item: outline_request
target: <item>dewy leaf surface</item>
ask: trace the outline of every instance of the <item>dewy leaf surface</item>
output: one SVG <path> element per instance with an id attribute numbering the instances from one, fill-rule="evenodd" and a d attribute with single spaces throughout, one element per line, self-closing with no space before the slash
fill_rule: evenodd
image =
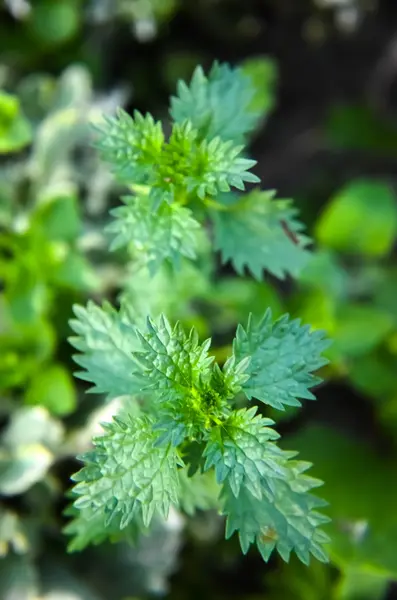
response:
<path id="1" fill-rule="evenodd" d="M 287 314 L 274 322 L 269 309 L 262 319 L 258 321 L 253 319 L 251 314 L 246 330 L 239 324 L 234 342 L 234 353 L 238 361 L 250 356 L 250 360 L 247 370 L 249 378 L 243 385 L 243 390 L 248 399 L 255 398 L 277 409 L 284 410 L 284 406 L 301 406 L 300 398 L 314 400 L 314 396 L 308 389 L 322 381 L 312 373 L 329 362 L 321 354 L 329 345 L 329 341 L 324 338 L 324 331 L 311 331 L 309 325 L 301 325 L 300 320 L 290 320 Z"/>

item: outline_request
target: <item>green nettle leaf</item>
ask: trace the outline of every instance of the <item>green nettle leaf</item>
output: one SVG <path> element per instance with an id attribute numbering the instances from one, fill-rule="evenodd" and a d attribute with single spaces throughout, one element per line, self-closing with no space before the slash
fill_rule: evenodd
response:
<path id="1" fill-rule="evenodd" d="M 198 233 L 200 229 L 200 225 L 192 216 L 191 210 L 176 204 L 169 205 L 164 202 L 155 213 L 149 203 L 147 197 L 128 196 L 123 198 L 125 205 L 112 210 L 111 214 L 116 219 L 107 227 L 107 231 L 115 235 L 110 249 L 115 250 L 126 245 L 132 247 L 134 255 L 141 257 L 147 264 L 151 274 L 155 274 L 166 259 L 175 267 L 179 267 L 181 255 L 193 260 L 196 256 L 196 251 L 198 243 Z"/>
<path id="2" fill-rule="evenodd" d="M 203 199 L 206 194 L 214 195 L 221 191 L 229 191 L 231 186 L 243 190 L 245 182 L 259 182 L 258 178 L 248 171 L 257 162 L 241 157 L 242 146 L 237 146 L 231 141 L 222 141 L 219 137 L 208 140 L 201 140 L 196 130 L 189 121 L 175 124 L 168 142 L 164 140 L 161 123 L 155 123 L 150 115 L 143 117 L 139 112 L 134 112 L 134 118 L 119 110 L 118 117 L 106 118 L 97 143 L 102 159 L 110 164 L 115 175 L 122 183 L 147 185 L 153 188 L 150 194 L 156 208 L 163 200 L 170 202 L 174 199 L 183 199 L 183 194 L 194 194 Z"/>
<path id="3" fill-rule="evenodd" d="M 250 316 L 246 330 L 239 324 L 234 342 L 234 353 L 238 361 L 248 356 L 252 357 L 247 369 L 250 378 L 243 385 L 243 391 L 249 399 L 254 397 L 271 406 L 280 410 L 284 410 L 284 406 L 301 406 L 300 398 L 312 400 L 316 398 L 308 389 L 321 382 L 320 378 L 311 373 L 329 362 L 321 354 L 329 345 L 329 341 L 324 338 L 324 331 L 311 331 L 309 325 L 301 325 L 299 320 L 290 320 L 288 314 L 273 322 L 270 310 L 268 310 L 262 320 L 256 321 Z"/>
<path id="4" fill-rule="evenodd" d="M 133 360 L 133 352 L 139 349 L 139 343 L 135 327 L 129 319 L 127 312 L 119 313 L 108 304 L 104 304 L 102 308 L 96 306 L 93 302 L 89 302 L 86 308 L 75 305 L 74 309 L 77 319 L 72 320 L 70 324 L 72 328 L 77 335 L 70 338 L 70 343 L 81 353 L 74 356 L 75 362 L 85 370 L 75 374 L 79 377 L 94 384 L 92 392 L 108 394 L 111 398 L 124 395 L 129 395 L 139 392 L 140 388 L 134 373 L 138 369 Z"/>
<path id="5" fill-rule="evenodd" d="M 146 388 L 155 391 L 159 402 L 164 402 L 191 395 L 194 397 L 199 391 L 203 384 L 210 376 L 213 357 L 207 355 L 211 340 L 209 339 L 200 345 L 197 331 L 193 328 L 187 336 L 179 322 L 173 328 L 165 317 L 161 315 L 158 325 L 148 318 L 147 325 L 147 333 L 138 333 L 143 351 L 134 353 L 135 358 L 143 368 Z"/>
<path id="6" fill-rule="evenodd" d="M 147 184 L 152 176 L 154 164 L 158 166 L 164 143 L 164 136 L 161 123 L 155 122 L 152 116 L 148 114 L 144 116 L 136 110 L 133 118 L 120 108 L 116 117 L 104 117 L 104 122 L 101 127 L 97 127 L 99 135 L 96 146 L 102 159 L 110 165 L 115 176 L 123 183 L 136 183 Z"/>
<path id="7" fill-rule="evenodd" d="M 193 75 L 189 87 L 184 81 L 179 81 L 177 89 L 177 96 L 171 98 L 171 115 L 175 122 L 182 122 L 188 119 L 199 132 L 202 138 L 211 139 L 218 136 L 224 140 L 232 140 L 239 143 L 243 141 L 245 135 L 253 130 L 257 124 L 261 113 L 252 106 L 253 101 L 256 91 L 251 78 L 244 74 L 241 69 L 233 69 L 228 65 L 215 63 L 207 77 L 201 66 L 197 67 Z"/>
<path id="8" fill-rule="evenodd" d="M 288 562 L 291 551 L 295 551 L 301 561 L 308 564 L 311 555 L 325 563 L 328 559 L 322 545 L 329 541 L 328 536 L 320 529 L 321 525 L 329 522 L 329 518 L 318 512 L 317 508 L 322 507 L 327 503 L 308 492 L 312 488 L 322 484 L 321 482 L 303 474 L 311 464 L 299 461 L 285 461 L 289 471 L 286 477 L 273 480 L 273 496 L 264 495 L 259 499 L 252 495 L 246 487 L 242 487 L 237 498 L 228 483 L 224 484 L 222 495 L 224 503 L 224 512 L 227 516 L 226 533 L 227 539 L 237 530 L 242 550 L 245 554 L 252 543 L 256 544 L 264 560 L 268 560 L 273 550 L 276 549 L 282 558 Z"/>
<path id="9" fill-rule="evenodd" d="M 277 277 L 284 278 L 287 274 L 297 276 L 306 264 L 309 257 L 306 247 L 309 242 L 309 238 L 302 234 L 303 226 L 296 218 L 297 210 L 291 206 L 291 200 L 273 200 L 275 192 L 255 190 L 238 199 L 231 197 L 225 199 L 226 205 L 224 210 L 212 210 L 211 215 L 214 225 L 214 241 L 215 249 L 220 251 L 223 262 L 231 261 L 238 274 L 243 274 L 246 267 L 257 280 L 262 278 L 263 270 L 267 270 Z"/>
<path id="10" fill-rule="evenodd" d="M 200 140 L 198 132 L 189 121 L 174 124 L 169 142 L 165 147 L 158 169 L 157 186 L 166 183 L 182 188 L 186 186 L 187 192 L 196 194 L 200 199 L 204 199 L 205 195 L 215 195 L 221 192 L 228 192 L 232 186 L 240 190 L 245 190 L 245 182 L 255 183 L 259 182 L 259 178 L 248 171 L 258 162 L 240 156 L 244 146 L 235 145 L 233 141 L 223 141 L 218 137 Z"/>
<path id="11" fill-rule="evenodd" d="M 120 519 L 119 528 L 123 529 L 136 518 L 141 518 L 145 526 L 149 525 L 154 515 L 158 513 L 165 519 L 168 515 L 170 506 L 178 504 L 179 481 L 177 467 L 183 464 L 175 449 L 170 445 L 156 445 L 156 435 L 153 431 L 151 418 L 147 416 L 114 418 L 112 422 L 103 425 L 105 434 L 94 439 L 95 451 L 82 456 L 85 466 L 72 478 L 77 483 L 73 489 L 78 497 L 74 504 L 77 509 L 89 508 L 94 516 L 98 513 L 103 514 L 106 528 L 116 516 Z"/>
<path id="12" fill-rule="evenodd" d="M 204 454 L 206 458 L 205 469 L 215 468 L 218 483 L 227 482 L 236 498 L 243 486 L 256 498 L 261 499 L 265 489 L 270 495 L 273 493 L 272 478 L 282 478 L 286 476 L 285 470 L 281 464 L 280 457 L 282 453 L 273 442 L 280 436 L 268 426 L 275 424 L 271 419 L 266 419 L 256 414 L 257 408 L 253 407 L 248 410 L 242 409 L 233 413 L 220 425 L 212 429 Z"/>

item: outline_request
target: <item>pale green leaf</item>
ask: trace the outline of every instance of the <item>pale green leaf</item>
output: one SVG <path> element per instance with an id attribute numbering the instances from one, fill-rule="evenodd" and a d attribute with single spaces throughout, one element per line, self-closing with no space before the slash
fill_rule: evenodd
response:
<path id="1" fill-rule="evenodd" d="M 135 256 L 148 265 L 151 274 L 155 274 L 164 261 L 169 261 L 175 268 L 180 265 L 181 257 L 192 259 L 196 258 L 196 252 L 198 241 L 199 224 L 192 216 L 191 210 L 176 204 L 169 205 L 164 203 L 154 212 L 146 197 L 134 197 L 130 196 L 123 198 L 125 205 L 111 211 L 114 220 L 106 229 L 115 236 L 109 249 L 114 250 L 124 246 L 129 246 Z"/>
<path id="2" fill-rule="evenodd" d="M 127 312 L 118 312 L 109 305 L 104 304 L 102 308 L 89 301 L 86 308 L 79 306 L 73 307 L 77 318 L 69 323 L 76 335 L 70 338 L 70 343 L 80 352 L 74 358 L 78 365 L 83 367 L 84 371 L 77 373 L 80 378 L 93 383 L 92 391 L 98 393 L 104 393 L 112 398 L 123 395 L 131 395 L 140 391 L 140 384 L 134 374 L 138 370 L 133 358 L 133 352 L 138 350 L 140 346 L 134 325 L 129 318 Z"/>
<path id="3" fill-rule="evenodd" d="M 142 366 L 147 380 L 147 387 L 157 393 L 158 400 L 163 401 L 170 399 L 174 400 L 193 394 L 201 388 L 201 382 L 210 376 L 213 358 L 208 355 L 210 343 L 209 339 L 200 345 L 197 332 L 193 329 L 187 335 L 183 330 L 181 323 L 177 323 L 173 328 L 165 317 L 161 316 L 157 324 L 149 319 L 147 323 L 147 332 L 139 334 L 143 351 L 135 353 L 136 358 Z"/>
<path id="4" fill-rule="evenodd" d="M 135 519 L 142 519 L 144 525 L 148 527 L 155 513 L 167 518 L 171 504 L 178 505 L 179 482 L 177 468 L 181 461 L 175 449 L 169 445 L 156 445 L 156 435 L 153 431 L 153 420 L 146 416 L 137 417 L 114 418 L 112 422 L 104 424 L 105 434 L 94 439 L 94 450 L 82 457 L 86 465 L 72 478 L 77 482 L 73 490 L 78 497 L 73 504 L 78 509 L 91 509 L 93 517 L 99 513 L 104 515 L 105 527 L 115 518 L 120 519 L 119 525 L 121 530 Z"/>
<path id="5" fill-rule="evenodd" d="M 197 67 L 188 86 L 184 81 L 179 81 L 177 89 L 177 95 L 171 99 L 171 115 L 176 122 L 191 121 L 194 127 L 198 129 L 202 138 L 211 139 L 218 136 L 224 140 L 232 140 L 239 143 L 243 140 L 245 135 L 254 129 L 258 121 L 258 111 L 252 104 L 256 91 L 251 78 L 245 75 L 241 69 L 232 68 L 228 65 L 215 63 L 206 77 L 201 66 Z"/>
<path id="6" fill-rule="evenodd" d="M 123 183 L 136 183 L 147 184 L 152 176 L 154 167 L 158 165 L 164 142 L 164 136 L 161 123 L 154 121 L 151 115 L 144 116 L 136 110 L 133 118 L 120 108 L 116 117 L 106 117 L 101 127 L 97 127 L 99 135 L 96 145 L 102 159 L 110 165 L 115 176 Z"/>
<path id="7" fill-rule="evenodd" d="M 223 262 L 231 261 L 238 274 L 243 274 L 245 267 L 257 279 L 262 279 L 264 269 L 281 279 L 288 275 L 297 276 L 306 263 L 309 255 L 306 249 L 309 239 L 301 233 L 304 226 L 296 219 L 297 210 L 291 207 L 291 200 L 273 200 L 274 192 L 270 191 L 266 192 L 256 190 L 238 199 L 231 197 L 225 199 L 224 210 L 212 210 L 211 215 L 214 225 L 214 243 L 215 249 L 220 251 Z"/>

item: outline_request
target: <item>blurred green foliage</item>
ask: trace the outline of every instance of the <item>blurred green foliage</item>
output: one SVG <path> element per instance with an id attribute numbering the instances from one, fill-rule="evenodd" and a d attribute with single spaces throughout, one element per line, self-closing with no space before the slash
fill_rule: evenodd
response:
<path id="1" fill-rule="evenodd" d="M 136 44 L 169 36 L 171 16 L 193 14 L 208 36 L 235 44 L 234 58 L 244 54 L 239 46 L 258 30 L 258 21 L 236 16 L 238 9 L 233 1 L 185 3 L 171 1 L 127 0 L 82 3 L 78 0 L 6 0 L 0 7 L 0 425 L 0 598 L 6 600 L 126 600 L 170 593 L 170 598 L 230 598 L 234 572 L 242 564 L 245 589 L 233 595 L 245 600 L 384 600 L 389 581 L 397 580 L 396 466 L 397 462 L 397 271 L 396 263 L 397 205 L 395 182 L 382 168 L 379 176 L 365 166 L 346 176 L 337 190 L 330 174 L 321 191 L 322 205 L 311 191 L 296 189 L 313 224 L 314 254 L 296 284 L 278 285 L 270 278 L 261 284 L 250 277 L 236 277 L 231 267 L 222 269 L 204 244 L 195 265 L 184 263 L 178 277 L 163 266 L 153 278 L 119 251 L 108 261 L 104 230 L 117 191 L 91 148 L 90 122 L 124 104 L 154 105 L 161 115 L 166 111 L 148 55 L 121 55 L 121 63 L 132 63 L 114 74 L 104 55 L 125 35 Z M 323 371 L 330 384 L 319 390 L 318 412 L 298 420 L 292 408 L 283 415 L 279 426 L 286 426 L 285 447 L 317 459 L 312 473 L 325 481 L 324 494 L 329 500 L 331 566 L 274 563 L 252 575 L 258 567 L 250 555 L 242 560 L 238 547 L 224 547 L 217 515 L 194 515 L 186 522 L 176 513 L 134 548 L 125 543 L 99 545 L 75 558 L 66 554 L 64 499 L 70 474 L 76 470 L 75 455 L 87 450 L 93 432 L 116 411 L 116 406 L 83 398 L 84 386 L 75 386 L 67 341 L 72 304 L 89 298 L 128 297 L 137 321 L 164 311 L 170 319 L 196 326 L 203 338 L 212 334 L 218 361 L 227 356 L 234 326 L 250 311 L 259 314 L 269 305 L 276 317 L 285 310 L 328 332 L 334 343 L 327 352 L 332 362 Z M 322 140 L 328 151 L 389 160 L 396 157 L 397 133 L 394 120 L 362 100 L 332 104 L 321 126 Z M 161 85 L 169 91 L 179 77 L 188 77 L 196 63 L 211 53 L 205 37 L 192 49 L 171 38 L 161 56 Z M 283 86 L 283 72 L 277 74 L 276 62 L 262 56 L 262 51 L 248 60 L 241 56 L 242 66 L 258 85 L 254 106 L 269 113 L 261 126 L 265 127 L 277 105 L 276 82 Z M 343 9 L 311 5 L 307 32 L 317 40 L 326 34 L 330 10 L 335 17 Z M 281 1 L 275 11 L 288 12 Z M 198 597 L 199 584 L 207 587 Z M 182 552 L 181 539 L 188 541 Z"/>

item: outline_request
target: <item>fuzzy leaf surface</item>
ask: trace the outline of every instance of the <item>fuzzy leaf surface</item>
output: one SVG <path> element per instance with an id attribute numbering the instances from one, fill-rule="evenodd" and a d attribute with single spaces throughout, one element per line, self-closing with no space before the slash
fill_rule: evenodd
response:
<path id="1" fill-rule="evenodd" d="M 123 183 L 131 183 L 146 184 L 150 182 L 153 172 L 153 166 L 159 163 L 164 143 L 164 136 L 160 122 L 155 122 L 150 114 L 144 116 L 136 110 L 133 117 L 120 108 L 115 117 L 105 117 L 102 126 L 97 128 L 98 134 L 96 146 L 102 159 L 109 164 L 116 178 Z"/>
<path id="2" fill-rule="evenodd" d="M 169 445 L 156 446 L 156 435 L 153 431 L 152 420 L 144 415 L 139 417 L 114 418 L 112 422 L 104 424 L 105 434 L 94 439 L 94 451 L 82 456 L 85 465 L 73 478 L 77 483 L 73 490 L 78 497 L 73 506 L 78 509 L 91 509 L 93 516 L 98 513 L 105 515 L 106 528 L 116 517 L 120 519 L 119 525 L 121 530 L 135 519 L 142 519 L 143 525 L 148 527 L 155 513 L 167 518 L 170 506 L 178 504 L 179 483 L 177 468 L 182 463 L 174 448 Z"/>
<path id="3" fill-rule="evenodd" d="M 147 331 L 139 334 L 142 350 L 134 354 L 144 370 L 144 376 L 148 378 L 147 387 L 156 390 L 160 401 L 172 400 L 179 395 L 186 396 L 200 388 L 202 379 L 209 376 L 213 359 L 208 354 L 210 338 L 200 345 L 197 332 L 194 328 L 187 335 L 179 322 L 173 328 L 164 315 L 156 323 L 148 318 L 147 323 Z"/>
<path id="4" fill-rule="evenodd" d="M 204 454 L 206 458 L 205 469 L 215 468 L 218 483 L 227 482 L 234 495 L 238 496 L 242 488 L 246 488 L 254 496 L 260 500 L 265 490 L 272 496 L 273 490 L 272 480 L 286 475 L 285 470 L 282 465 L 283 459 L 279 458 L 283 455 L 272 441 L 276 440 L 279 436 L 270 426 L 275 422 L 256 414 L 257 408 L 253 407 L 248 410 L 242 409 L 234 412 L 220 425 L 212 429 Z"/>
<path id="5" fill-rule="evenodd" d="M 249 171 L 257 162 L 241 157 L 242 146 L 235 145 L 233 141 L 223 141 L 219 138 L 207 139 L 200 139 L 199 134 L 189 121 L 174 124 L 169 140 L 165 141 L 160 122 L 156 124 L 150 115 L 143 116 L 136 111 L 133 118 L 123 111 L 119 111 L 118 116 L 106 119 L 100 132 L 97 147 L 103 160 L 109 163 L 115 175 L 122 183 L 146 185 L 151 187 L 150 196 L 153 205 L 156 209 L 164 201 L 170 204 L 174 200 L 185 194 L 195 194 L 200 198 L 228 191 L 233 187 L 244 191 L 246 182 L 256 183 L 260 180 Z"/>
<path id="6" fill-rule="evenodd" d="M 309 325 L 301 325 L 300 320 L 290 320 L 288 315 L 283 316 L 274 322 L 269 309 L 261 320 L 256 320 L 250 315 L 246 330 L 240 324 L 237 329 L 236 337 L 233 343 L 234 353 L 238 361 L 250 356 L 250 360 L 247 370 L 249 378 L 243 385 L 243 390 L 249 400 L 254 397 L 275 408 L 281 410 L 286 406 L 301 406 L 299 398 L 314 400 L 315 396 L 308 389 L 321 382 L 321 379 L 311 373 L 329 362 L 321 354 L 329 345 L 322 331 L 311 331 Z"/>
<path id="7" fill-rule="evenodd" d="M 292 453 L 286 453 L 285 467 L 288 474 L 283 478 L 273 479 L 274 490 L 270 498 L 265 492 L 260 500 L 252 495 L 248 489 L 242 486 L 237 498 L 228 483 L 224 485 L 222 496 L 224 503 L 224 512 L 227 516 L 226 537 L 228 538 L 237 530 L 241 547 L 245 554 L 252 543 L 256 544 L 264 560 L 268 560 L 273 550 L 276 549 L 282 558 L 288 562 L 291 551 L 294 551 L 302 562 L 308 565 L 311 554 L 324 563 L 328 560 L 323 545 L 329 541 L 328 536 L 319 528 L 330 520 L 316 509 L 327 505 L 324 501 L 310 493 L 311 488 L 321 485 L 320 481 L 304 474 L 311 464 L 300 461 L 288 460 Z"/>
<path id="8" fill-rule="evenodd" d="M 296 218 L 297 210 L 291 206 L 291 200 L 273 200 L 274 191 L 267 192 L 255 190 L 236 201 L 233 196 L 225 198 L 227 210 L 219 210 L 211 211 L 211 215 L 214 225 L 214 239 L 215 249 L 220 251 L 223 263 L 231 261 L 233 266 L 240 275 L 244 273 L 245 267 L 256 279 L 260 280 L 265 269 L 282 280 L 287 275 L 297 276 L 306 264 L 309 255 L 306 249 L 309 239 L 302 233 L 303 225 Z"/>
<path id="9" fill-rule="evenodd" d="M 75 374 L 80 378 L 93 383 L 92 392 L 106 394 L 111 398 L 123 395 L 129 395 L 139 392 L 141 386 L 133 372 L 137 371 L 137 366 L 133 359 L 133 352 L 138 350 L 140 346 L 135 327 L 127 315 L 116 311 L 108 303 L 100 307 L 89 301 L 86 307 L 75 306 L 74 311 L 77 318 L 72 320 L 70 324 L 76 336 L 71 337 L 69 341 L 79 352 L 74 358 L 75 362 L 85 370 Z"/>
<path id="10" fill-rule="evenodd" d="M 218 136 L 224 140 L 231 140 L 240 143 L 244 140 L 244 136 L 255 128 L 258 122 L 259 114 L 252 106 L 256 91 L 251 79 L 238 68 L 232 68 L 228 65 L 215 63 L 207 76 L 200 66 L 196 68 L 189 85 L 180 80 L 177 89 L 177 95 L 171 99 L 171 115 L 176 122 L 190 120 L 203 138 L 211 139 Z"/>
<path id="11" fill-rule="evenodd" d="M 227 362 L 222 370 L 213 363 L 213 357 L 208 354 L 210 339 L 200 344 L 197 331 L 193 328 L 187 335 L 179 322 L 173 328 L 165 317 L 161 316 L 157 323 L 149 319 L 146 332 L 139 334 L 142 350 L 134 355 L 142 370 L 142 389 L 150 391 L 155 399 L 155 408 L 157 416 L 156 429 L 159 433 L 159 443 L 170 443 L 176 446 L 180 445 L 185 438 L 201 439 L 217 420 L 222 419 L 230 412 L 228 401 L 240 389 L 247 378 L 244 369 L 247 361 L 242 361 L 242 365 L 237 365 L 234 356 Z"/>
<path id="12" fill-rule="evenodd" d="M 134 255 L 146 263 L 152 276 L 156 273 L 164 261 L 170 262 L 173 267 L 178 268 L 182 256 L 192 259 L 196 258 L 196 251 L 198 243 L 198 232 L 201 228 L 199 224 L 192 216 L 191 210 L 176 204 L 169 205 L 164 202 L 155 213 L 145 197 L 129 196 L 123 198 L 124 205 L 111 211 L 114 220 L 106 229 L 115 236 L 111 245 L 110 249 L 115 250 L 126 245 L 132 247 Z"/>

